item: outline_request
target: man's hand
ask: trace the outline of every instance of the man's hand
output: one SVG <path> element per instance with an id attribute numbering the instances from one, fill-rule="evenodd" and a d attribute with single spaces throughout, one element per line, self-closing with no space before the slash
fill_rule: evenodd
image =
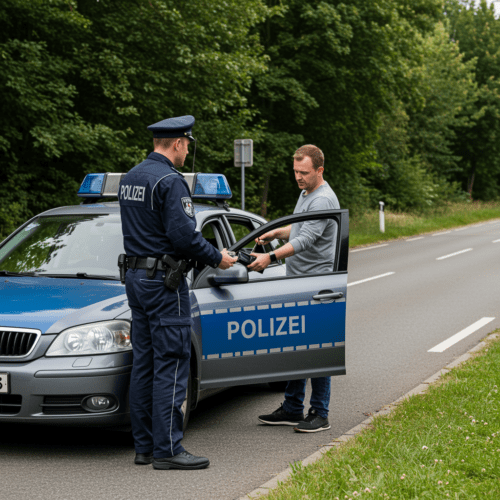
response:
<path id="1" fill-rule="evenodd" d="M 251 253 L 250 255 L 256 257 L 256 259 L 254 262 L 247 266 L 248 270 L 253 271 L 261 271 L 268 267 L 271 262 L 271 261 L 270 257 L 268 253 L 260 254 Z M 265 233 L 268 234 L 270 233 Z"/>
<path id="2" fill-rule="evenodd" d="M 255 239 L 256 244 L 260 245 L 264 245 L 274 240 L 275 239 L 274 232 L 275 231 L 271 231 L 266 233 Z"/>
<path id="3" fill-rule="evenodd" d="M 237 257 L 232 257 L 227 253 L 227 249 L 225 248 L 224 248 L 221 253 L 222 255 L 222 259 L 218 266 L 218 268 L 225 270 L 228 269 L 233 266 L 236 261 L 237 261 Z"/>

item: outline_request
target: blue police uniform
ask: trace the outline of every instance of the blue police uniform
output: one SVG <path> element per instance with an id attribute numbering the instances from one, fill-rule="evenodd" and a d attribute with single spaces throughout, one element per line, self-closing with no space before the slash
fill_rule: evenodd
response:
<path id="1" fill-rule="evenodd" d="M 191 321 L 189 290 L 184 276 L 177 291 L 172 291 L 163 284 L 164 271 L 158 271 L 148 278 L 146 269 L 128 269 L 126 276 L 126 291 L 132 313 L 132 326 L 133 364 L 130 387 L 130 401 L 131 421 L 136 453 L 141 454 L 153 453 L 155 458 L 169 458 L 185 451 L 181 444 L 183 433 L 183 417 L 181 407 L 186 395 L 191 353 Z M 141 163 L 130 170 L 120 182 L 119 197 L 125 250 L 128 257 L 152 257 L 160 259 L 166 254 L 177 260 L 194 259 L 216 268 L 222 259 L 221 253 L 202 237 L 201 233 L 195 230 L 194 208 L 187 183 L 168 158 L 154 151 Z M 192 116 L 165 120 L 151 127 L 156 136 L 191 138 Z"/>

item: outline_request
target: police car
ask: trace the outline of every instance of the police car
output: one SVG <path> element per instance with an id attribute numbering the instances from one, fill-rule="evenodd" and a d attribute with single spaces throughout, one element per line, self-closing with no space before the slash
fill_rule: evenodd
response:
<path id="1" fill-rule="evenodd" d="M 123 173 L 87 174 L 77 194 L 85 199 L 81 205 L 56 208 L 37 215 L 19 228 L 0 244 L 0 422 L 23 422 L 121 427 L 129 424 L 128 390 L 133 353 L 130 337 L 131 313 L 117 265 L 118 255 L 124 252 L 119 205 L 115 200 Z M 197 263 L 188 275 L 193 320 L 191 370 L 184 408 L 185 420 L 201 398 L 219 388 L 267 382 L 283 388 L 283 380 L 345 374 L 345 326 L 348 247 L 348 210 L 336 210 L 295 214 L 269 222 L 258 215 L 227 206 L 231 191 L 225 176 L 218 174 L 184 174 L 191 189 L 197 228 L 209 242 L 218 248 L 247 253 L 272 251 L 280 242 L 254 248 L 255 238 L 272 229 L 307 220 L 330 219 L 337 225 L 335 262 L 331 273 L 286 277 L 286 263 L 278 261 L 261 272 L 251 272 L 240 263 L 225 271 Z"/>

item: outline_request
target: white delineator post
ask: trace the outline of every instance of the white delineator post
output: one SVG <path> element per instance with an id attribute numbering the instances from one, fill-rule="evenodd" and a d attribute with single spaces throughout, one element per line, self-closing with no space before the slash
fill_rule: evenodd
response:
<path id="1" fill-rule="evenodd" d="M 245 210 L 245 167 L 253 166 L 253 140 L 249 139 L 238 139 L 234 141 L 234 165 L 237 167 L 241 167 L 241 206 L 242 210 Z"/>
<path id="2" fill-rule="evenodd" d="M 385 221 L 384 206 L 385 206 L 384 202 L 380 201 L 379 202 L 379 220 L 380 230 L 383 234 L 385 231 Z"/>

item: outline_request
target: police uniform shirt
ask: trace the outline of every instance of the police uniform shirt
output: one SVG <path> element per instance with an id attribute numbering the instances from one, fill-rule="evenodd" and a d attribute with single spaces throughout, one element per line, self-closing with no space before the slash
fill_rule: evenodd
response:
<path id="1" fill-rule="evenodd" d="M 153 152 L 141 163 L 130 170 L 120 183 L 119 196 L 125 252 L 128 256 L 161 258 L 165 253 L 177 259 L 193 259 L 216 268 L 222 259 L 221 252 L 204 239 L 199 231 L 195 231 L 196 225 L 194 208 L 187 183 L 181 173 L 176 170 L 170 160 L 161 154 Z"/>

